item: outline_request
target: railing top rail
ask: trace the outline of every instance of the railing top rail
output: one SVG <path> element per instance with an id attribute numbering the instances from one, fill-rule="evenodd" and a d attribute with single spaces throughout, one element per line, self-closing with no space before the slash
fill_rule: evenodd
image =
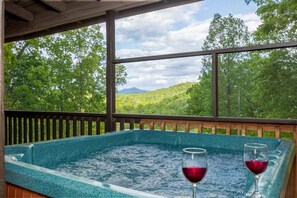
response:
<path id="1" fill-rule="evenodd" d="M 177 58 L 181 58 L 197 56 L 208 55 L 216 54 L 235 53 L 245 52 L 256 51 L 266 50 L 279 49 L 286 48 L 297 47 L 297 41 L 292 41 L 288 42 L 271 44 L 258 45 L 248 46 L 229 48 L 220 49 L 206 50 L 187 52 L 176 53 L 159 55 L 145 56 L 141 57 L 125 58 L 113 60 L 115 64 L 122 63 L 140 62 L 145 61 L 149 61 L 167 59 Z"/>
<path id="2" fill-rule="evenodd" d="M 197 116 L 179 116 L 169 115 L 171 116 L 165 115 L 153 115 L 133 114 L 113 114 L 114 118 L 120 118 L 141 119 L 152 119 L 173 120 L 194 121 L 203 121 L 218 122 L 222 122 L 243 123 L 248 123 L 269 124 L 277 124 L 296 125 L 297 123 L 297 119 L 276 119 L 256 118 L 243 118 L 225 117 Z"/>
<path id="3" fill-rule="evenodd" d="M 92 113 L 74 112 L 51 112 L 33 111 L 25 111 L 5 110 L 4 112 L 6 116 L 21 115 L 28 115 L 26 116 L 35 115 L 47 115 L 68 116 L 73 116 L 90 117 L 106 117 L 106 114 L 102 113 Z"/>

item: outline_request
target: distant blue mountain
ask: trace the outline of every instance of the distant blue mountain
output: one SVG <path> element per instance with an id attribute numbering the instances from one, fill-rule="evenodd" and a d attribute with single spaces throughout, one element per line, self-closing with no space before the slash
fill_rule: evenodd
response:
<path id="1" fill-rule="evenodd" d="M 120 94 L 130 94 L 141 93 L 148 92 L 148 90 L 142 90 L 135 87 L 130 88 L 124 89 L 123 89 L 117 92 Z"/>

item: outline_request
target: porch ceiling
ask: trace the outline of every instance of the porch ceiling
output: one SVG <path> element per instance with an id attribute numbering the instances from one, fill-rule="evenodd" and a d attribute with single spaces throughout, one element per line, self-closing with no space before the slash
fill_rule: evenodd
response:
<path id="1" fill-rule="evenodd" d="M 23 39 L 26 39 L 76 28 L 83 26 L 105 21 L 105 15 L 108 10 L 114 10 L 119 15 L 130 15 L 161 9 L 168 7 L 189 3 L 197 1 L 197 0 L 149 0 L 130 0 L 128 1 L 122 0 L 48 0 L 5 0 L 5 42 Z"/>

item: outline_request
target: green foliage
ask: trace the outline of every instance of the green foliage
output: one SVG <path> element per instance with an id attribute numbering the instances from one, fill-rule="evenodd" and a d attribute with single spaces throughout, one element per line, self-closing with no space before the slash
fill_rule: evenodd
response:
<path id="1" fill-rule="evenodd" d="M 260 43 L 282 42 L 289 41 L 295 41 L 297 37 L 297 12 L 296 14 L 297 6 L 297 0 L 281 0 L 283 1 L 275 0 L 252 0 L 257 4 L 258 8 L 257 13 L 260 17 L 262 21 L 262 23 L 255 33 L 256 41 Z"/>
<path id="2" fill-rule="evenodd" d="M 116 105 L 117 113 L 129 113 L 150 114 L 176 115 L 186 115 L 185 109 L 187 108 L 187 101 L 188 97 L 185 91 L 194 84 L 190 82 L 186 82 L 188 83 L 183 83 L 172 86 L 173 87 L 158 89 L 159 90 L 144 93 L 130 94 L 117 94 L 116 101 Z"/>
<path id="3" fill-rule="evenodd" d="M 258 68 L 258 73 L 256 74 L 257 82 L 257 86 L 255 86 L 255 93 L 254 97 L 260 107 L 258 112 L 260 117 L 275 118 L 297 118 L 296 103 L 297 98 L 296 87 L 297 81 L 296 76 L 297 72 L 296 67 L 297 57 L 296 48 L 285 48 L 287 49 L 282 49 L 260 52 L 258 52 L 258 57 L 254 59 L 253 65 Z M 261 17 L 262 23 L 254 34 L 256 43 L 276 43 L 290 41 L 296 41 L 297 37 L 297 12 L 297 0 L 284 0 L 280 1 L 272 0 L 253 0 L 258 6 L 257 14 Z"/>
<path id="4" fill-rule="evenodd" d="M 255 93 L 254 97 L 260 107 L 258 113 L 259 117 L 272 118 L 297 118 L 297 107 L 296 102 L 297 96 L 296 92 L 297 88 L 297 71 L 296 64 L 297 58 L 296 53 L 296 49 L 283 49 L 279 50 L 275 50 L 271 51 L 265 56 L 262 55 L 257 61 L 254 60 L 253 64 L 257 64 L 258 68 L 258 73 L 256 77 L 257 82 L 257 86 L 255 88 Z"/>
<path id="5" fill-rule="evenodd" d="M 297 72 L 296 67 L 297 57 L 296 48 L 283 49 L 251 52 L 247 53 L 232 53 L 219 55 L 218 82 L 219 112 L 219 116 L 271 118 L 297 118 L 296 103 L 297 96 L 296 89 L 297 81 L 296 77 Z M 293 40 L 296 40 L 297 31 L 296 16 L 297 0 L 285 0 L 281 1 L 273 0 L 254 0 L 259 7 L 257 13 L 261 17 L 262 23 L 254 34 L 252 40 L 242 20 L 233 18 L 230 14 L 228 17 L 222 17 L 216 13 L 209 28 L 209 33 L 203 47 L 204 50 L 233 47 L 250 44 L 250 40 L 257 44 L 268 43 L 275 43 Z M 212 87 L 211 61 L 209 56 L 203 59 L 203 69 L 198 83 L 192 86 L 187 92 L 190 97 L 187 112 L 192 115 L 211 115 Z"/>
<path id="6" fill-rule="evenodd" d="M 99 112 L 105 112 L 106 72 L 106 51 L 99 25 L 92 26 L 35 39 L 5 44 L 4 51 L 5 61 L 5 109 L 46 111 Z M 236 117 L 279 118 L 297 118 L 297 107 L 296 103 L 297 97 L 297 71 L 296 67 L 297 57 L 296 48 L 239 53 L 219 54 L 218 59 L 218 78 L 219 116 Z M 246 0 L 246 2 L 254 1 L 258 7 L 257 13 L 263 22 L 256 31 L 251 35 L 243 21 L 230 15 L 223 17 L 216 13 L 211 22 L 208 35 L 201 49 L 206 50 L 229 48 L 259 44 L 276 43 L 287 41 L 297 41 L 297 0 Z M 163 114 L 168 115 L 189 115 L 212 116 L 212 61 L 211 56 L 205 56 L 202 61 L 203 67 L 197 83 L 183 83 L 172 87 L 141 94 L 125 94 L 117 95 L 116 101 L 117 113 Z M 116 64 L 116 85 L 124 84 L 127 75 L 124 66 Z"/>
<path id="7" fill-rule="evenodd" d="M 6 109 L 47 111 L 95 112 L 105 112 L 105 97 L 106 89 L 105 85 L 106 71 L 106 50 L 99 24 L 91 26 L 26 41 L 5 44 L 5 80 L 6 92 L 5 103 Z M 117 85 L 125 83 L 126 74 L 125 69 L 122 65 L 116 65 Z"/>
<path id="8" fill-rule="evenodd" d="M 240 112 L 238 110 L 236 99 L 238 98 L 239 90 L 243 88 L 244 79 L 249 76 L 238 75 L 242 70 L 243 62 L 245 58 L 245 54 L 239 53 L 234 53 L 230 54 L 219 55 L 219 66 L 218 70 L 219 82 L 219 107 L 220 115 L 225 116 L 238 116 Z M 244 23 L 241 19 L 235 18 L 231 15 L 227 17 L 223 17 L 219 14 L 215 14 L 209 28 L 209 33 L 202 48 L 204 50 L 209 50 L 213 49 L 237 47 L 243 45 L 248 45 L 250 40 L 250 35 Z M 212 115 L 212 61 L 210 56 L 205 56 L 203 59 L 203 65 L 202 72 L 197 84 L 192 86 L 188 91 L 190 97 L 187 112 L 192 115 L 208 116 Z"/>

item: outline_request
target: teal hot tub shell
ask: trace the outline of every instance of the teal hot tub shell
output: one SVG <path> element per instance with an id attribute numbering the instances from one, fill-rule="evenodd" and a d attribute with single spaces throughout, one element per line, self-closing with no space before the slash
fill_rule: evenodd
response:
<path id="1" fill-rule="evenodd" d="M 85 136 L 30 144 L 14 145 L 5 147 L 5 157 L 6 181 L 21 187 L 52 197 L 153 197 L 163 197 L 155 195 L 89 179 L 76 176 L 47 168 L 63 162 L 71 161 L 85 155 L 108 147 L 141 143 L 178 145 L 182 147 L 196 147 L 219 148 L 239 151 L 243 152 L 243 145 L 248 142 L 257 142 L 267 144 L 271 153 L 269 167 L 266 172 L 262 175 L 260 182 L 260 187 L 263 194 L 270 198 L 282 197 L 287 185 L 291 169 L 295 155 L 295 146 L 292 141 L 272 138 L 265 138 L 234 136 L 190 133 L 170 132 L 141 130 L 132 130 L 117 132 L 96 136 Z M 252 191 L 252 178 L 248 178 L 248 182 L 247 191 Z"/>

